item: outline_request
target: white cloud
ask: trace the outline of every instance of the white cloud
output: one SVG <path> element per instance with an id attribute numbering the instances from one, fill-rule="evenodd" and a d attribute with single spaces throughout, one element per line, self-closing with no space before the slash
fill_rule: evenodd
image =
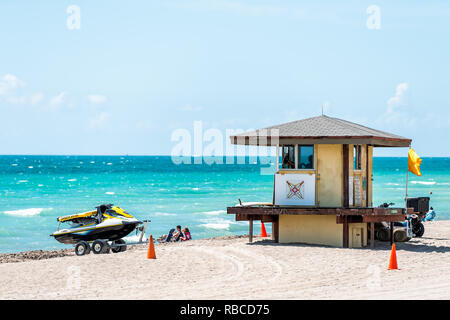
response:
<path id="1" fill-rule="evenodd" d="M 17 105 L 20 104 L 25 104 L 27 100 L 26 97 L 22 96 L 11 96 L 6 99 L 6 100 L 8 103 Z"/>
<path id="2" fill-rule="evenodd" d="M 406 97 L 409 88 L 408 83 L 404 82 L 400 83 L 396 86 L 395 95 L 387 100 L 387 108 L 385 112 L 382 117 L 382 121 L 385 123 L 391 124 L 395 123 L 397 125 L 401 124 L 409 126 L 416 124 L 417 119 L 411 116 L 412 112 L 409 110 Z"/>
<path id="3" fill-rule="evenodd" d="M 99 94 L 91 94 L 87 96 L 87 97 L 90 103 L 95 104 L 101 104 L 106 103 L 107 99 L 107 97 L 103 95 Z"/>
<path id="4" fill-rule="evenodd" d="M 111 117 L 111 114 L 106 112 L 102 112 L 89 120 L 89 126 L 92 128 L 100 128 L 105 126 L 108 121 Z"/>
<path id="5" fill-rule="evenodd" d="M 64 102 L 66 101 L 67 94 L 66 92 L 62 92 L 56 96 L 52 97 L 50 100 L 50 105 L 55 107 L 59 106 Z"/>
<path id="6" fill-rule="evenodd" d="M 5 74 L 0 81 L 0 95 L 4 95 L 7 94 L 16 89 L 25 86 L 25 82 L 21 80 L 16 76 L 11 74 Z"/>
<path id="7" fill-rule="evenodd" d="M 190 104 L 186 104 L 188 105 L 185 105 L 179 108 L 180 111 L 184 111 L 195 112 L 202 111 L 203 109 L 203 107 L 199 106 L 193 106 Z"/>
<path id="8" fill-rule="evenodd" d="M 405 93 L 407 92 L 408 88 L 408 83 L 403 82 L 405 83 L 399 83 L 396 88 L 395 94 L 396 95 L 388 99 L 387 103 L 388 107 L 387 112 L 391 113 L 395 112 L 395 108 L 405 104 Z"/>
<path id="9" fill-rule="evenodd" d="M 44 99 L 44 95 L 41 93 L 36 93 L 32 95 L 30 99 L 31 104 L 34 105 L 38 104 L 40 102 Z"/>

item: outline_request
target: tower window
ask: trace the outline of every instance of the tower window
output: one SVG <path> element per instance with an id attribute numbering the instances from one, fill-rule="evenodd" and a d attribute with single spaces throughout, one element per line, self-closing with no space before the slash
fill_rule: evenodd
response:
<path id="1" fill-rule="evenodd" d="M 314 167 L 314 146 L 312 145 L 298 145 L 298 169 L 313 169 Z"/>

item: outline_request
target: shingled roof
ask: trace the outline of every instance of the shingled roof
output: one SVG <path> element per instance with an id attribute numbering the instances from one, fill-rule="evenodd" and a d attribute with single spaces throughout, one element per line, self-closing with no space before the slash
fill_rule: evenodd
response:
<path id="1" fill-rule="evenodd" d="M 243 145 L 276 145 L 276 139 L 271 139 L 270 135 L 275 135 L 277 131 L 279 136 L 278 144 L 366 144 L 383 147 L 409 147 L 412 139 L 370 128 L 348 121 L 323 115 L 273 126 L 246 133 L 230 136 L 231 143 Z"/>

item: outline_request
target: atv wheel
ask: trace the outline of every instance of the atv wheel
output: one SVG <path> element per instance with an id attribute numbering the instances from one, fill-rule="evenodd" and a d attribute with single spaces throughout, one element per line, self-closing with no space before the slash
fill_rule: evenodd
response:
<path id="1" fill-rule="evenodd" d="M 99 240 L 95 240 L 92 245 L 92 249 L 94 253 L 94 254 L 98 254 L 105 253 L 109 250 L 109 246 L 108 245 L 105 241 Z"/>
<path id="2" fill-rule="evenodd" d="M 86 242 L 82 241 L 80 242 L 78 242 L 75 247 L 75 252 L 77 256 L 81 256 L 89 253 L 90 251 L 89 245 Z"/>
<path id="3" fill-rule="evenodd" d="M 121 246 L 113 246 L 112 245 L 111 250 L 113 253 L 117 253 L 121 252 L 126 251 L 126 247 L 124 239 L 114 240 L 113 244 L 117 244 Z"/>
<path id="4" fill-rule="evenodd" d="M 402 230 L 396 230 L 394 233 L 394 241 L 397 242 L 405 242 L 407 238 L 407 236 L 406 231 Z"/>
<path id="5" fill-rule="evenodd" d="M 420 222 L 416 224 L 413 229 L 413 233 L 415 234 L 415 237 L 422 237 L 424 233 L 425 229 L 423 224 Z"/>

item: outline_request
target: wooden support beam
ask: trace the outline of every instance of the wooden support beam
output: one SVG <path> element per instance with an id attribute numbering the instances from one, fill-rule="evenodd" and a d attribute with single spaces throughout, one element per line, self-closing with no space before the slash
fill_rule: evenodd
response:
<path id="1" fill-rule="evenodd" d="M 370 223 L 371 232 L 370 247 L 373 248 L 374 248 L 375 244 L 375 223 L 373 222 Z"/>
<path id="2" fill-rule="evenodd" d="M 346 216 L 344 216 L 343 227 L 343 246 L 344 248 L 348 248 L 349 246 L 349 232 L 348 217 Z"/>
<path id="3" fill-rule="evenodd" d="M 275 218 L 274 221 L 272 223 L 272 238 L 276 244 L 277 243 L 279 242 L 279 221 L 278 216 L 276 220 Z"/>
<path id="4" fill-rule="evenodd" d="M 253 239 L 253 220 L 254 219 L 250 218 L 249 223 L 249 242 L 252 243 Z"/>
<path id="5" fill-rule="evenodd" d="M 349 207 L 349 145 L 344 143 L 343 148 L 343 207 Z"/>
<path id="6" fill-rule="evenodd" d="M 367 208 L 370 204 L 369 203 L 369 145 L 366 145 L 366 191 L 365 189 L 366 195 L 366 204 Z"/>
<path id="7" fill-rule="evenodd" d="M 390 238 L 391 246 L 394 242 L 394 222 L 390 222 Z"/>
<path id="8" fill-rule="evenodd" d="M 265 206 L 255 207 L 238 206 L 236 207 L 227 207 L 227 214 L 239 214 L 252 215 L 269 216 L 285 214 L 300 215 L 377 215 L 395 215 L 406 214 L 406 210 L 403 208 L 375 208 L 371 207 L 351 208 L 336 207 L 332 208 L 302 207 L 294 206 L 290 207 L 286 206 Z M 413 208 L 408 208 L 408 213 L 413 213 Z"/>
<path id="9" fill-rule="evenodd" d="M 390 222 L 403 221 L 404 219 L 404 215 L 402 214 L 397 214 L 395 215 L 364 215 L 363 218 L 363 222 Z"/>

